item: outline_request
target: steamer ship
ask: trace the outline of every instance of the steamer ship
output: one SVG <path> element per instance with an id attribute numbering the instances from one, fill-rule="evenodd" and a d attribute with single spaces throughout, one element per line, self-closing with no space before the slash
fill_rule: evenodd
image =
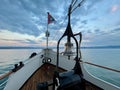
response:
<path id="1" fill-rule="evenodd" d="M 26 63 L 20 62 L 19 64 L 15 64 L 15 66 L 13 69 L 6 73 L 1 76 L 0 75 L 0 79 L 2 79 L 6 77 L 8 77 L 7 83 L 6 84 L 4 88 L 4 90 L 120 90 L 120 88 L 116 86 L 98 78 L 90 74 L 86 69 L 84 65 L 87 64 L 88 64 L 101 68 L 106 69 L 120 73 L 120 71 L 118 70 L 114 70 L 114 69 L 103 66 L 97 65 L 93 63 L 87 62 L 82 61 L 81 56 L 82 58 L 81 54 L 80 47 L 82 39 L 82 34 L 81 32 L 74 34 L 73 34 L 70 21 L 71 20 L 70 18 L 73 11 L 78 7 L 80 7 L 83 0 L 74 8 L 73 7 L 76 1 L 77 0 L 72 0 L 72 2 L 69 7 L 68 12 L 68 23 L 65 31 L 61 38 L 58 40 L 57 45 L 57 50 L 56 52 L 49 48 L 48 47 L 49 46 L 48 43 L 49 32 L 47 30 L 46 34 L 47 42 L 47 47 L 40 52 L 41 53 L 32 53 L 32 54 L 29 58 Z M 61 54 L 59 50 L 60 48 L 60 44 L 61 40 L 65 37 L 67 37 L 67 41 L 65 44 L 65 51 Z M 75 43 L 76 47 L 75 52 L 72 51 L 73 44 L 71 40 L 72 39 L 73 39 Z M 81 38 L 79 40 L 75 37 L 78 36 Z M 73 55 L 74 53 L 75 55 L 75 56 Z"/>

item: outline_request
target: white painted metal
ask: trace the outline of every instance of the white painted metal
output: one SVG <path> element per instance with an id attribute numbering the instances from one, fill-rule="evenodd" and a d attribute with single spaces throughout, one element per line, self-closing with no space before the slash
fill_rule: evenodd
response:
<path id="1" fill-rule="evenodd" d="M 68 60 L 68 57 L 66 56 L 62 56 L 64 55 L 59 54 L 59 67 L 63 68 L 67 70 L 69 70 L 73 69 L 73 68 L 75 64 L 75 60 L 74 62 L 72 58 L 71 57 L 72 60 Z M 48 58 L 49 56 L 52 60 L 52 62 L 51 63 L 55 65 L 56 65 L 57 55 L 57 53 L 50 49 L 49 50 L 47 56 L 48 54 Z"/>
<path id="2" fill-rule="evenodd" d="M 83 63 L 80 64 L 81 66 L 84 77 L 84 79 L 88 81 L 101 88 L 105 90 L 120 90 L 120 87 L 118 87 L 112 84 L 98 78 L 89 73 L 84 66 Z"/>
<path id="3" fill-rule="evenodd" d="M 37 55 L 34 57 L 30 59 L 29 60 L 21 69 L 16 72 L 12 74 L 11 74 L 5 87 L 4 90 L 19 90 L 20 88 L 31 75 L 42 65 L 42 61 L 41 57 L 40 59 L 41 55 L 40 53 L 39 55 Z"/>

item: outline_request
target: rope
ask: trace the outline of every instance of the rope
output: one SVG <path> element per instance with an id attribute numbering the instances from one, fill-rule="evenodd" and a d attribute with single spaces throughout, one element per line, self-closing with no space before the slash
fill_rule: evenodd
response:
<path id="1" fill-rule="evenodd" d="M 116 72 L 120 73 L 120 70 L 118 70 L 111 68 L 103 66 L 96 64 L 93 63 L 80 61 L 82 63 L 83 63 L 91 65 L 105 69 Z"/>
<path id="2" fill-rule="evenodd" d="M 58 31 L 59 33 L 59 30 L 57 31 L 56 32 L 53 36 L 52 38 L 51 36 L 51 40 L 53 41 L 56 40 L 59 35 Z M 60 23 L 60 27 L 63 27 L 63 23 L 64 25 L 66 18 L 67 20 L 67 14 L 64 19 L 63 18 L 61 25 Z M 55 43 L 53 42 L 51 42 L 48 44 L 51 45 Z"/>

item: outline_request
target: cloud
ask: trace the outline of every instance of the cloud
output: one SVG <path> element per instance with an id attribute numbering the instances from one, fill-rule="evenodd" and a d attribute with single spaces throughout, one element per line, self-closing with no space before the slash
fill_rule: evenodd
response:
<path id="1" fill-rule="evenodd" d="M 93 7 L 98 3 L 104 1 L 102 0 L 85 0 L 82 5 L 84 6 L 81 6 L 80 11 L 79 11 L 81 15 L 86 15 L 84 16 L 91 14 L 93 11 L 94 13 L 94 8 Z"/>
<path id="2" fill-rule="evenodd" d="M 54 43 L 59 39 L 66 29 L 67 23 L 67 18 L 68 8 L 71 1 L 72 0 L 67 0 L 63 1 L 59 0 L 51 0 L 53 1 L 48 3 L 48 0 L 2 0 L 0 3 L 0 40 L 7 42 L 10 41 L 23 43 L 29 45 L 33 43 L 33 44 L 38 45 L 36 44 L 41 43 L 44 45 L 46 44 L 44 43 L 46 39 L 45 34 L 44 34 L 47 28 L 47 12 L 51 12 L 49 13 L 55 18 L 56 22 L 55 24 L 50 24 L 48 27 L 49 33 L 50 31 L 50 35 L 49 39 L 54 41 L 52 42 Z M 97 35 L 105 35 L 105 33 L 109 33 L 106 29 L 104 32 L 104 28 L 107 27 L 108 27 L 119 19 L 114 19 L 114 22 L 113 22 L 111 18 L 111 22 L 107 22 L 110 20 L 109 17 L 105 17 L 108 15 L 105 15 L 106 13 L 103 14 L 104 11 L 109 8 L 110 11 L 111 9 L 111 12 L 114 12 L 118 10 L 119 8 L 119 4 L 112 4 L 109 6 L 104 6 L 103 4 L 103 7 L 99 8 L 103 2 L 105 5 L 109 2 L 108 1 L 102 0 L 85 0 L 81 6 L 81 7 L 76 9 L 71 15 L 71 23 L 72 29 L 74 33 L 77 33 L 81 31 L 86 36 L 84 40 L 84 41 L 89 42 L 91 42 L 94 36 Z M 119 32 L 119 28 L 117 28 L 110 31 L 113 33 L 118 32 Z M 101 18 L 102 17 L 101 21 L 99 18 Z M 119 24 L 119 21 L 116 23 Z M 110 8 L 108 7 L 113 6 Z M 80 0 L 78 0 L 79 3 Z M 109 1 L 112 2 L 112 1 L 113 0 Z"/>
<path id="3" fill-rule="evenodd" d="M 87 20 L 82 20 L 84 21 L 80 21 L 82 22 L 80 23 L 87 24 Z"/>
<path id="4" fill-rule="evenodd" d="M 38 36 L 40 33 L 39 29 L 40 28 L 36 27 L 41 25 L 44 28 L 42 28 L 43 30 L 46 26 L 47 20 L 46 16 L 47 18 L 47 12 L 50 11 L 50 12 L 55 14 L 52 14 L 56 17 L 58 22 L 59 22 L 64 19 L 67 14 L 67 11 L 69 3 L 68 1 L 63 2 L 61 1 L 55 1 L 57 0 L 47 3 L 46 2 L 48 1 L 44 0 L 22 0 L 16 1 L 12 0 L 10 1 L 1 1 L 1 7 L 0 11 L 2 12 L 0 16 L 1 21 L 0 24 L 1 22 L 0 28 L 5 29 L 6 29 L 17 32 L 22 33 L 26 33 L 31 35 Z M 92 3 L 94 2 L 95 4 L 95 1 L 93 0 Z"/>
<path id="5" fill-rule="evenodd" d="M 118 10 L 119 9 L 119 5 L 113 5 L 111 8 L 111 12 L 114 12 Z"/>
<path id="6" fill-rule="evenodd" d="M 116 32 L 120 32 L 120 27 L 116 28 L 113 30 Z"/>
<path id="7" fill-rule="evenodd" d="M 34 41 L 36 40 L 26 39 L 26 43 L 31 44 L 38 44 L 38 42 Z"/>
<path id="8" fill-rule="evenodd" d="M 1 25 L 0 26 L 2 29 L 6 29 L 11 31 L 18 32 L 22 34 L 23 32 L 23 34 L 26 33 L 31 35 L 38 36 L 40 32 L 39 31 L 39 30 L 36 26 L 34 22 L 35 21 L 32 21 L 31 17 L 32 19 L 32 17 L 30 13 L 29 11 L 29 13 L 24 9 L 22 8 L 24 7 L 19 6 L 22 4 L 17 3 L 20 1 L 16 2 L 16 0 L 12 5 L 11 2 L 7 1 L 9 2 L 2 1 L 4 2 L 1 2 L 1 6 L 2 8 L 0 9 L 1 15 L 0 13 L 0 18 L 1 22 L 0 20 Z"/>
<path id="9" fill-rule="evenodd" d="M 21 44 L 25 45 L 30 44 L 28 45 L 32 44 L 36 44 L 39 43 L 42 38 L 38 37 L 36 37 L 33 35 L 26 34 L 22 34 L 14 32 L 13 32 L 6 30 L 1 30 L 0 37 L 1 44 L 3 43 L 1 42 L 6 43 L 7 43 L 17 45 L 23 45 Z M 15 43 L 16 43 L 17 44 L 15 44 Z"/>
<path id="10" fill-rule="evenodd" d="M 52 15 L 55 16 L 57 18 L 58 22 L 60 22 L 65 16 L 63 15 L 67 12 L 65 10 L 68 8 L 66 4 L 68 4 L 68 1 L 62 2 L 64 1 L 57 1 L 55 0 L 51 2 L 47 3 L 47 1 L 45 0 L 23 0 L 13 1 L 15 0 L 8 1 L 10 0 L 6 1 L 2 0 L 4 1 L 1 1 L 0 6 L 0 13 L 1 11 L 0 18 L 0 28 L 2 29 L 6 29 L 11 31 L 16 32 L 23 34 L 28 34 L 32 35 L 37 36 L 42 32 L 43 32 L 46 27 L 47 21 L 47 12 L 49 12 L 49 11 L 54 14 Z M 56 29 L 55 26 L 54 28 Z M 59 25 L 61 24 L 57 24 Z"/>
<path id="11" fill-rule="evenodd" d="M 108 33 L 119 35 L 120 33 L 120 27 L 116 27 L 118 28 L 115 28 L 109 31 L 111 32 Z"/>

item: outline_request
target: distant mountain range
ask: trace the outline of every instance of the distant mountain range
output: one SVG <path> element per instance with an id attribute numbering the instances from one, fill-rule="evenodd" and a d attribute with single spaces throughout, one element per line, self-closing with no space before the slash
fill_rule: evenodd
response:
<path id="1" fill-rule="evenodd" d="M 0 49 L 40 49 L 45 47 L 30 47 L 24 46 L 26 47 L 20 46 L 0 46 Z"/>
<path id="2" fill-rule="evenodd" d="M 32 47 L 28 46 L 30 47 L 24 46 L 26 47 L 20 46 L 0 46 L 0 49 L 42 49 L 46 47 Z M 120 45 L 116 45 L 118 46 L 90 46 L 80 47 L 83 49 L 101 49 L 114 48 L 115 49 L 120 48 Z M 49 47 L 55 49 L 57 48 L 55 47 Z M 65 47 L 60 47 L 61 49 Z"/>
<path id="3" fill-rule="evenodd" d="M 115 49 L 116 47 L 116 49 L 119 48 L 120 48 L 120 45 L 116 45 L 118 46 L 94 46 L 82 47 L 80 48 L 87 49 L 101 49 L 114 48 Z"/>

